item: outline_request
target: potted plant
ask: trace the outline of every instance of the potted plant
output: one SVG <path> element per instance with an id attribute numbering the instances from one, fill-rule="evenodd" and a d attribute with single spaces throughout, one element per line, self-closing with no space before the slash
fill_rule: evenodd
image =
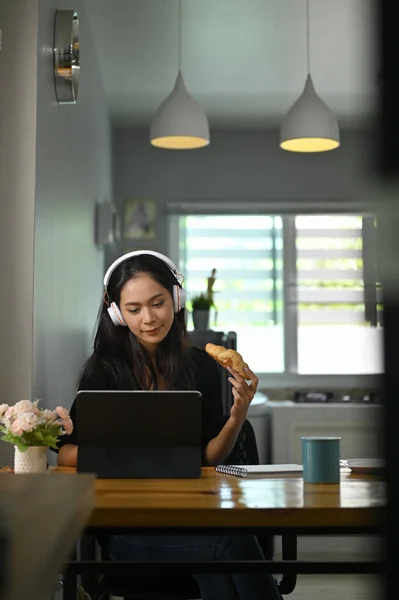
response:
<path id="1" fill-rule="evenodd" d="M 47 468 L 47 447 L 57 449 L 57 444 L 61 435 L 70 434 L 73 430 L 73 425 L 68 410 L 60 406 L 53 410 L 41 409 L 38 405 L 39 401 L 22 400 L 11 406 L 4 404 L 0 405 L 0 430 L 2 434 L 1 440 L 15 445 L 14 467 L 14 473 L 44 472 Z"/>
<path id="2" fill-rule="evenodd" d="M 210 309 L 212 305 L 212 301 L 203 293 L 200 293 L 192 298 L 191 302 L 192 306 L 192 313 L 193 319 L 194 329 L 200 329 L 204 330 L 209 329 L 209 325 Z"/>
<path id="3" fill-rule="evenodd" d="M 216 279 L 216 269 L 212 269 L 210 277 L 207 278 L 207 288 L 205 293 L 201 293 L 193 297 L 191 301 L 194 329 L 200 329 L 205 330 L 209 329 L 210 309 L 212 306 L 215 310 L 215 326 L 216 324 L 216 318 L 217 312 L 213 296 L 214 292 L 213 289 Z"/>

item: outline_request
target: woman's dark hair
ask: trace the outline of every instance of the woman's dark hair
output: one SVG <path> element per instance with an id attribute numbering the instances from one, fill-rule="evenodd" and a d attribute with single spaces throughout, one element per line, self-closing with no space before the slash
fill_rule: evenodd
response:
<path id="1" fill-rule="evenodd" d="M 78 383 L 79 388 L 95 385 L 96 380 L 107 381 L 107 389 L 148 389 L 148 374 L 150 374 L 150 384 L 153 390 L 159 386 L 157 374 L 165 382 L 167 389 L 192 389 L 193 383 L 192 377 L 190 344 L 186 329 L 184 309 L 176 313 L 170 330 L 159 346 L 156 358 L 156 371 L 148 353 L 128 327 L 115 326 L 107 311 L 108 306 L 104 299 L 100 305 L 94 342 L 94 350 L 82 369 Z M 144 254 L 129 258 L 119 264 L 112 274 L 108 286 L 108 303 L 115 302 L 119 307 L 122 287 L 130 280 L 142 273 L 147 274 L 168 291 L 173 299 L 173 287 L 178 282 L 169 268 L 160 258 Z"/>

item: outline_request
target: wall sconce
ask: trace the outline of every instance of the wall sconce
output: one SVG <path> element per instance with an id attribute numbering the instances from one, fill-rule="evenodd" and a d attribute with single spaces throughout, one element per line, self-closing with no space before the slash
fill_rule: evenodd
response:
<path id="1" fill-rule="evenodd" d="M 75 104 L 77 101 L 79 85 L 80 61 L 80 52 L 79 21 L 77 12 L 72 10 L 58 10 L 55 15 L 53 48 L 54 76 L 55 93 L 58 104 Z"/>
<path id="2" fill-rule="evenodd" d="M 100 247 L 111 246 L 121 241 L 121 228 L 118 213 L 116 207 L 110 202 L 105 202 L 101 203 L 97 203 L 95 209 L 95 244 Z"/>

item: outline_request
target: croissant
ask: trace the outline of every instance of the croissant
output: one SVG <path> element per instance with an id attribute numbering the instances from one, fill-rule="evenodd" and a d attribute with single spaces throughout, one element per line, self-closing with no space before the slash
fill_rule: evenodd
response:
<path id="1" fill-rule="evenodd" d="M 232 349 L 227 349 L 222 346 L 216 345 L 211 343 L 207 343 L 205 347 L 205 351 L 215 360 L 224 367 L 231 367 L 237 372 L 244 378 L 248 380 L 251 378 L 248 375 L 244 370 L 245 367 L 249 367 L 247 363 L 245 363 L 241 355 L 236 351 Z"/>

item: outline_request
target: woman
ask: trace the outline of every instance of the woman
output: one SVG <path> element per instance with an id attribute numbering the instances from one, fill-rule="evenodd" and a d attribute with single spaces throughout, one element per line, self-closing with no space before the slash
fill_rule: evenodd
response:
<path id="1" fill-rule="evenodd" d="M 180 282 L 176 267 L 166 256 L 150 251 L 139 251 L 126 254 L 112 264 L 104 278 L 105 293 L 100 309 L 93 351 L 83 368 L 79 381 L 79 390 L 200 390 L 203 398 L 202 432 L 203 465 L 220 464 L 231 452 L 257 388 L 258 380 L 254 373 L 248 369 L 251 386 L 235 371 L 230 370 L 234 401 L 228 421 L 223 425 L 220 375 L 215 362 L 203 351 L 190 347 L 185 325 L 184 306 L 185 293 Z M 121 535 L 108 537 L 104 543 L 112 559 L 120 560 L 263 560 L 264 556 L 255 536 L 169 536 Z M 201 600 L 279 600 L 280 596 L 274 579 L 270 574 L 194 575 L 201 590 Z M 70 413 L 75 426 L 73 434 L 62 438 L 58 456 L 58 465 L 75 466 L 77 461 L 76 431 L 79 425 L 76 421 L 76 412 L 74 404 Z"/>

